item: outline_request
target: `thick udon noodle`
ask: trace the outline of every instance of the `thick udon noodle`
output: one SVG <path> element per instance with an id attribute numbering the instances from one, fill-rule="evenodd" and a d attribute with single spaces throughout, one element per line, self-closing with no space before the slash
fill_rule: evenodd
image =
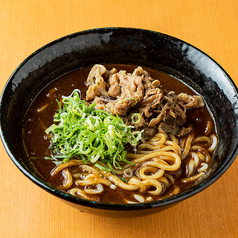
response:
<path id="1" fill-rule="evenodd" d="M 201 180 L 208 170 L 211 159 L 211 154 L 217 146 L 218 141 L 216 135 L 212 134 L 211 135 L 195 137 L 194 132 L 192 132 L 187 136 L 181 139 L 173 135 L 167 135 L 163 132 L 159 132 L 150 140 L 137 146 L 137 153 L 127 153 L 127 158 L 133 164 L 128 164 L 122 165 L 123 170 L 114 169 L 113 173 L 104 171 L 89 164 L 84 164 L 82 160 L 71 160 L 58 166 L 52 171 L 51 175 L 56 176 L 62 173 L 63 179 L 62 184 L 59 188 L 75 196 L 87 199 L 93 199 L 97 200 L 104 191 L 105 186 L 113 190 L 117 188 L 131 192 L 131 199 L 125 198 L 123 203 L 128 203 L 149 202 L 155 200 L 154 196 L 162 195 L 160 199 L 177 194 L 181 191 L 181 187 L 175 184 L 175 180 L 179 179 L 183 183 L 189 183 Z M 77 173 L 70 172 L 70 167 L 78 167 Z M 163 193 L 171 186 L 174 189 L 164 196 Z M 127 182 L 122 181 L 119 177 L 127 178 Z M 185 171 L 181 170 L 185 167 Z M 182 163 L 186 166 L 181 166 Z M 211 128 L 207 130 L 211 131 Z"/>

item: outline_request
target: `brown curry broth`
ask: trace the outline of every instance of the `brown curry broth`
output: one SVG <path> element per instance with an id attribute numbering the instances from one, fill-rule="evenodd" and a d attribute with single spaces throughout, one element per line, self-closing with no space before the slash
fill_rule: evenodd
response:
<path id="1" fill-rule="evenodd" d="M 61 77 L 53 82 L 41 91 L 37 96 L 26 114 L 23 133 L 23 137 L 25 148 L 29 158 L 35 157 L 31 161 L 35 168 L 45 181 L 49 182 L 53 186 L 57 187 L 62 183 L 63 177 L 59 176 L 55 178 L 51 178 L 50 171 L 56 166 L 52 161 L 43 159 L 46 156 L 50 155 L 48 150 L 47 150 L 50 144 L 50 140 L 45 131 L 53 122 L 53 116 L 58 108 L 58 105 L 56 99 L 60 100 L 62 96 L 69 96 L 75 88 L 80 89 L 82 94 L 82 98 L 85 98 L 85 93 L 87 89 L 85 82 L 91 68 L 92 67 L 78 70 L 69 73 Z M 151 77 L 158 79 L 163 87 L 170 91 L 175 91 L 176 95 L 182 92 L 192 95 L 196 93 L 190 88 L 175 78 L 163 72 L 146 68 L 143 68 L 150 73 Z M 196 135 L 203 135 L 208 121 L 212 122 L 214 124 L 211 116 L 206 108 L 202 108 L 198 109 L 187 110 L 187 124 L 193 124 Z M 129 191 L 125 191 L 118 188 L 114 191 L 105 187 L 105 191 L 100 196 L 100 202 L 123 203 L 123 197 L 133 201 Z M 109 70 L 114 67 L 118 69 L 122 69 L 132 73 L 136 66 L 120 65 L 105 65 Z M 187 188 L 192 186 L 192 184 L 183 184 L 176 180 L 176 184 L 183 190 L 186 190 Z M 154 196 L 154 199 L 160 199 L 169 194 L 173 187 L 171 187 L 162 195 L 158 196 Z M 98 200 L 98 196 L 92 196 L 92 199 Z M 215 132 L 213 127 L 213 133 Z"/>

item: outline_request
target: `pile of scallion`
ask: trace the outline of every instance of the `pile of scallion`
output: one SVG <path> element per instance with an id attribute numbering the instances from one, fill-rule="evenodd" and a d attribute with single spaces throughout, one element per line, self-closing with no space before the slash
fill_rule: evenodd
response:
<path id="1" fill-rule="evenodd" d="M 59 107 L 59 111 L 54 114 L 54 123 L 50 127 L 46 129 L 46 133 L 52 135 L 51 141 L 52 155 L 52 159 L 65 162 L 72 158 L 81 158 L 85 163 L 90 162 L 101 169 L 112 171 L 113 167 L 117 169 L 121 168 L 120 163 L 121 162 L 131 163 L 125 159 L 127 152 L 125 149 L 125 145 L 129 144 L 134 147 L 135 147 L 142 138 L 142 132 L 132 130 L 134 126 L 126 126 L 122 119 L 105 111 L 95 109 L 95 103 L 88 106 L 85 101 L 80 99 L 80 91 L 75 89 L 69 97 L 63 97 L 62 101 L 63 107 L 58 101 Z M 106 169 L 96 162 L 100 161 L 107 165 Z"/>

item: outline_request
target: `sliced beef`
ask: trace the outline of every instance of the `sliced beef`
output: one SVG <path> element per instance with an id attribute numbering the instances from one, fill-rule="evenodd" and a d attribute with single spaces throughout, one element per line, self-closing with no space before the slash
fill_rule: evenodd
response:
<path id="1" fill-rule="evenodd" d="M 201 96 L 195 95 L 192 96 L 184 93 L 177 95 L 172 91 L 167 91 L 160 85 L 160 81 L 151 77 L 148 72 L 141 67 L 137 67 L 132 74 L 123 70 L 117 71 L 114 67 L 110 72 L 102 65 L 95 65 L 90 72 L 87 81 L 89 87 L 86 96 L 86 100 L 96 102 L 96 109 L 104 110 L 113 114 L 118 115 L 124 120 L 126 124 L 132 124 L 135 128 L 135 130 L 144 130 L 144 139 L 150 138 L 156 134 L 158 130 L 180 136 L 189 133 L 193 129 L 190 127 L 186 128 L 182 126 L 186 120 L 186 109 L 203 107 L 205 105 Z M 137 119 L 136 121 L 131 119 L 136 115 Z"/>
<path id="2" fill-rule="evenodd" d="M 108 96 L 108 93 L 106 89 L 107 87 L 106 81 L 105 83 L 103 76 L 107 71 L 106 68 L 102 65 L 94 65 L 89 73 L 87 80 L 87 82 L 86 82 L 89 87 L 86 93 L 86 99 L 90 101 L 91 100 L 92 100 L 97 96 L 103 95 L 104 96 Z"/>
<path id="3" fill-rule="evenodd" d="M 193 95 L 193 96 L 183 93 L 180 93 L 177 97 L 179 102 L 183 103 L 183 104 L 187 109 L 192 108 L 197 108 L 204 107 L 205 104 L 201 96 L 197 95 Z"/>

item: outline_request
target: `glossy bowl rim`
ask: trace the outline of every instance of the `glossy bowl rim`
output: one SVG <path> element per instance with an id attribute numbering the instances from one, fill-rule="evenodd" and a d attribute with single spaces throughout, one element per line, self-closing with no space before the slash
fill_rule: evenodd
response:
<path id="1" fill-rule="evenodd" d="M 0 136 L 3 144 L 7 153 L 13 162 L 24 175 L 37 185 L 53 195 L 66 201 L 79 205 L 93 208 L 98 209 L 120 211 L 124 211 L 154 208 L 171 205 L 182 201 L 188 198 L 193 196 L 202 191 L 208 187 L 216 181 L 224 174 L 234 161 L 238 153 L 238 142 L 233 152 L 230 156 L 229 160 L 226 160 L 225 163 L 220 166 L 220 171 L 214 176 L 212 175 L 210 180 L 209 178 L 203 182 L 193 187 L 188 190 L 178 194 L 165 199 L 156 201 L 143 203 L 133 204 L 118 204 L 97 202 L 81 198 L 79 198 L 63 192 L 49 185 L 48 183 L 40 181 L 35 177 L 25 168 L 22 165 L 14 156 L 9 149 L 4 137 L 2 125 L 0 122 Z M 20 63 L 10 76 L 3 88 L 0 98 L 0 102 L 2 102 L 2 99 L 6 90 L 7 86 L 15 74 L 20 70 L 23 65 L 27 62 L 35 55 L 39 53 L 46 48 L 68 38 L 102 30 L 111 30 L 111 31 L 119 29 L 127 31 L 146 31 L 165 36 L 178 42 L 184 43 L 198 51 L 210 59 L 217 66 L 225 73 L 229 82 L 234 88 L 238 95 L 238 90 L 236 85 L 229 75 L 223 68 L 223 67 L 207 54 L 201 50 L 191 44 L 173 36 L 159 32 L 145 29 L 138 28 L 124 27 L 104 27 L 102 28 L 97 28 L 80 31 L 66 35 L 50 42 L 44 45 L 36 50 L 32 53 L 24 60 Z M 0 121 L 2 120 L 0 117 Z"/>

